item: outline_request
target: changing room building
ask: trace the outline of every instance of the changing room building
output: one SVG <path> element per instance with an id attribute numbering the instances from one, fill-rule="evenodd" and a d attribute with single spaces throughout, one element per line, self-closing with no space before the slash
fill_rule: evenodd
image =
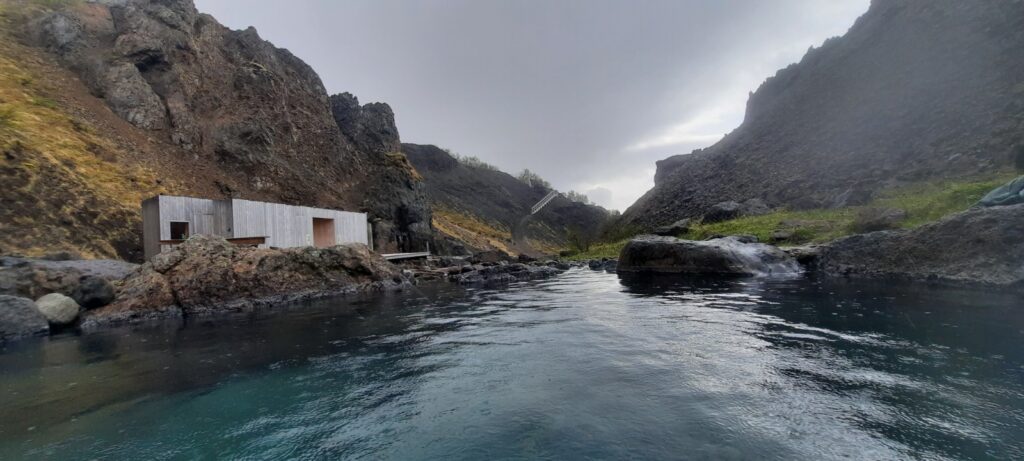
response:
<path id="1" fill-rule="evenodd" d="M 366 213 L 361 213 L 238 199 L 217 200 L 178 196 L 160 195 L 142 202 L 144 258 L 148 259 L 193 235 L 218 235 L 237 242 L 265 247 L 277 247 L 281 248 L 309 246 L 324 247 L 347 243 L 362 243 L 372 247 Z"/>

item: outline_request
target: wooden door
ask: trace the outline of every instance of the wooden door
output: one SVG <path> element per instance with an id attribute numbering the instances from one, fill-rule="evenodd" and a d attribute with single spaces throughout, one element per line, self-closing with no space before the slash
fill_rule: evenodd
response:
<path id="1" fill-rule="evenodd" d="M 335 224 L 333 219 L 313 218 L 313 234 L 314 246 L 319 248 L 330 247 L 336 245 L 335 232 Z"/>

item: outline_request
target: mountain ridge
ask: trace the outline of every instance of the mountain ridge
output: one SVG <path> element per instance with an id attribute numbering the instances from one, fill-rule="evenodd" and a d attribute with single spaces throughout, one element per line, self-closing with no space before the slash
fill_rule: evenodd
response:
<path id="1" fill-rule="evenodd" d="M 798 209 L 840 207 L 867 203 L 882 190 L 922 181 L 989 175 L 1009 168 L 1011 146 L 1024 141 L 1024 60 L 1017 51 L 1024 43 L 1024 11 L 1020 2 L 992 1 L 964 3 L 951 1 L 875 0 L 844 36 L 827 40 L 821 47 L 811 49 L 801 61 L 778 71 L 749 96 L 744 122 L 713 146 L 658 161 L 654 187 L 624 212 L 618 227 L 645 231 L 687 217 L 698 217 L 719 202 L 760 198 L 775 207 Z"/>
<path id="2" fill-rule="evenodd" d="M 434 209 L 435 227 L 449 237 L 461 236 L 474 250 L 497 250 L 512 253 L 551 253 L 570 245 L 568 238 L 570 234 L 586 239 L 593 239 L 611 217 L 610 213 L 602 207 L 571 201 L 562 194 L 555 198 L 536 214 L 531 216 L 531 207 L 550 192 L 549 188 L 538 184 L 530 185 L 502 171 L 465 163 L 437 146 L 402 143 L 402 150 L 424 178 L 426 193 Z"/>

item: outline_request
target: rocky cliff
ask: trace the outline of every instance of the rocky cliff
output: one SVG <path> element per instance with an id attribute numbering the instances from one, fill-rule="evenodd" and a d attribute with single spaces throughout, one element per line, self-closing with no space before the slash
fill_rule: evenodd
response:
<path id="1" fill-rule="evenodd" d="M 137 200 L 151 193 L 168 192 L 206 196 L 230 196 L 369 212 L 375 224 L 375 241 L 381 248 L 394 250 L 421 246 L 431 239 L 430 212 L 418 175 L 401 153 L 392 112 L 384 103 L 361 106 L 351 94 L 329 97 L 318 75 L 300 59 L 260 38 L 255 30 L 229 31 L 210 16 L 198 13 L 190 0 L 141 0 L 56 3 L 7 1 L 1 2 L 4 42 L 3 53 L 11 68 L 24 75 L 16 94 L 0 103 L 14 122 L 0 125 L 11 134 L 5 137 L 4 182 L 21 174 L 27 184 L 35 184 L 39 163 L 78 173 L 86 156 L 128 172 L 98 179 L 87 174 L 71 178 L 82 183 L 71 188 L 57 171 L 50 175 L 52 186 L 18 194 L 11 203 L 34 202 L 46 221 L 25 223 L 21 232 L 50 228 L 69 233 L 66 237 L 24 239 L 5 235 L 0 250 L 32 253 L 52 248 L 72 249 L 98 256 L 136 257 L 138 248 Z M 42 98 L 54 119 L 71 123 L 69 138 L 80 144 L 61 159 L 50 159 L 52 152 L 24 147 L 37 135 L 27 126 L 30 114 L 15 114 L 17 97 Z M 72 207 L 63 207 L 81 191 L 92 195 L 110 187 L 119 191 Z M 97 232 L 102 220 L 118 220 L 124 231 Z M 89 236 L 91 243 L 75 241 L 76 228 Z M 59 138 L 54 145 L 69 144 Z"/>
<path id="2" fill-rule="evenodd" d="M 800 62 L 779 71 L 750 95 L 743 124 L 712 147 L 659 161 L 654 187 L 623 214 L 622 225 L 645 230 L 686 217 L 699 216 L 718 202 L 760 198 L 773 207 L 804 208 L 836 207 L 863 204 L 883 189 L 920 181 L 987 174 L 1010 166 L 1010 149 L 1024 141 L 1024 22 L 1024 6 L 1019 1 L 987 0 L 964 2 L 953 0 L 875 0 L 844 36 L 828 40 L 819 48 L 809 50 Z"/>
<path id="3" fill-rule="evenodd" d="M 608 211 L 600 207 L 571 201 L 559 195 L 535 215 L 530 215 L 530 208 L 550 191 L 542 186 L 531 186 L 508 174 L 494 169 L 464 163 L 438 147 L 430 145 L 402 144 L 402 150 L 425 180 L 425 190 L 434 209 L 435 227 L 451 239 L 457 240 L 475 250 L 496 249 L 511 253 L 528 252 L 554 252 L 568 245 L 569 234 L 579 234 L 585 238 L 597 234 L 610 217 Z"/>

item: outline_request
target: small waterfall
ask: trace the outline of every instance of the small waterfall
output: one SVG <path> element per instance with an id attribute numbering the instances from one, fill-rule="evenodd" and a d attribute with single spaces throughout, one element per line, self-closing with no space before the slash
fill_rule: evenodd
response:
<path id="1" fill-rule="evenodd" d="M 735 259 L 757 276 L 795 276 L 803 273 L 801 266 L 791 257 L 775 247 L 758 243 L 744 243 L 732 237 L 713 240 L 716 246 L 731 253 Z"/>

